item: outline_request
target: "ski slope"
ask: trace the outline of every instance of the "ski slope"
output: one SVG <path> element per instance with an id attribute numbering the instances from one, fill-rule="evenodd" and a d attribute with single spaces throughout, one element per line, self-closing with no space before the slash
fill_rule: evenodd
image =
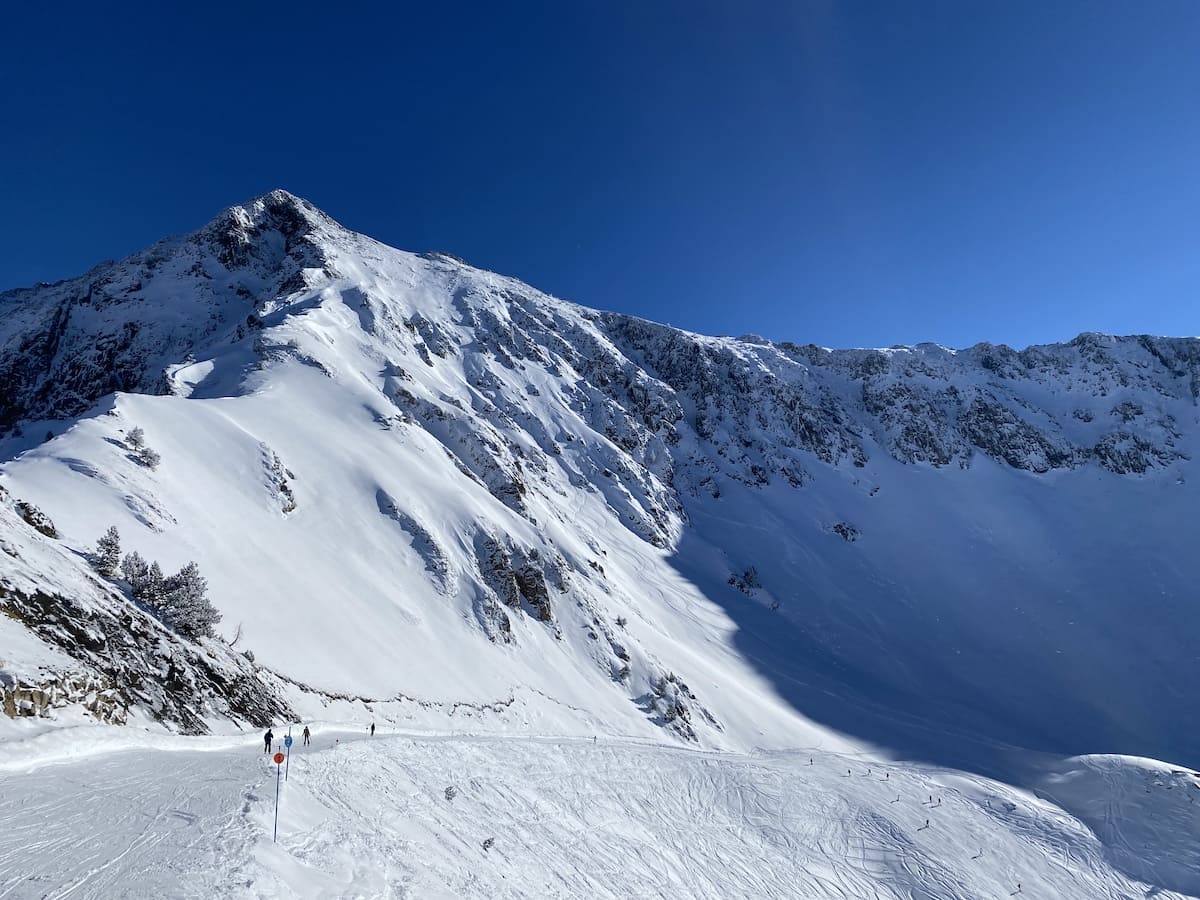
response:
<path id="1" fill-rule="evenodd" d="M 820 750 L 739 754 L 666 747 L 628 739 L 446 734 L 396 734 L 317 726 L 312 748 L 295 745 L 281 797 L 278 844 L 272 842 L 275 776 L 257 737 L 180 739 L 129 734 L 119 750 L 79 729 L 17 745 L 0 772 L 0 898 L 274 898 L 487 897 L 736 898 L 987 898 L 1017 896 L 1049 898 L 1184 898 L 1172 886 L 1200 886 L 1196 855 L 1174 856 L 1197 832 L 1196 784 L 1165 784 L 1163 767 L 1125 757 L 1104 760 L 1110 833 L 1096 833 L 1049 801 L 984 778 Z M 1139 845 L 1133 873 L 1121 856 L 1121 835 L 1136 834 Z M 1057 778 L 1071 781 L 1079 770 L 1068 766 Z M 62 741 L 76 745 L 64 761 Z M 1159 782 L 1145 794 L 1147 776 Z"/>

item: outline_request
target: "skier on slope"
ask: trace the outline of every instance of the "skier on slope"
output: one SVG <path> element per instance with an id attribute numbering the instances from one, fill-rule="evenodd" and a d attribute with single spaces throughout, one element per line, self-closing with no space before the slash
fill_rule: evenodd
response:
<path id="1" fill-rule="evenodd" d="M 306 725 L 303 730 L 302 736 L 303 738 L 303 745 L 307 747 L 310 743 L 310 728 Z"/>
<path id="2" fill-rule="evenodd" d="M 371 736 L 373 736 L 375 732 L 375 725 L 373 721 L 370 726 L 369 732 Z"/>
<path id="3" fill-rule="evenodd" d="M 264 736 L 264 752 L 269 754 L 271 745 L 274 738 L 273 732 L 269 729 L 268 729 Z"/>

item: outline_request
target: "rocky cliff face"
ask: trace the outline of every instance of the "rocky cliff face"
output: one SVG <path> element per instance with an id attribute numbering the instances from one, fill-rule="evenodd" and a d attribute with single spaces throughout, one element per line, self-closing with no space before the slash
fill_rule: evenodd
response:
<path id="1" fill-rule="evenodd" d="M 62 419 L 81 414 L 98 399 L 115 391 L 161 394 L 171 389 L 163 370 L 200 350 L 243 339 L 262 327 L 263 317 L 273 311 L 277 298 L 303 288 L 310 272 L 321 271 L 324 261 L 312 224 L 325 218 L 312 207 L 279 191 L 249 205 L 230 209 L 200 231 L 183 238 L 167 239 L 121 262 L 102 264 L 78 279 L 0 293 L 0 305 L 5 323 L 0 351 L 0 429 L 9 430 L 30 419 Z"/>
<path id="2" fill-rule="evenodd" d="M 536 293 L 513 281 L 483 304 L 468 288 L 454 294 L 451 321 L 468 339 L 420 313 L 398 320 L 377 308 L 369 293 L 355 298 L 367 330 L 430 366 L 449 355 L 486 355 L 506 366 L 568 367 L 580 377 L 570 398 L 641 468 L 658 459 L 660 475 L 684 425 L 712 464 L 751 485 L 776 476 L 798 486 L 812 462 L 859 465 L 880 449 L 905 464 L 968 465 L 976 452 L 1035 473 L 1077 467 L 1091 461 L 1113 472 L 1140 474 L 1179 458 L 1180 425 L 1166 407 L 1200 397 L 1200 339 L 1084 334 L 1069 343 L 1017 349 L 985 343 L 959 352 L 932 345 L 881 350 L 836 350 L 767 341 L 706 338 L 625 316 L 546 302 Z M 335 247 L 349 235 L 307 202 L 279 191 L 227 211 L 192 236 L 166 240 L 121 262 L 102 265 L 78 279 L 0 293 L 0 428 L 10 432 L 34 420 L 76 417 L 110 392 L 166 393 L 180 389 L 169 374 L 187 361 L 228 345 L 246 345 L 260 362 L 302 354 L 297 347 L 274 343 L 262 330 L 301 310 L 304 298 L 338 279 Z M 426 261 L 429 268 L 456 281 L 474 270 L 441 254 Z M 396 366 L 394 394 L 405 401 L 404 368 Z M 501 462 L 504 454 L 494 442 L 480 452 Z M 516 504 L 520 493 L 510 474 L 507 488 Z"/>

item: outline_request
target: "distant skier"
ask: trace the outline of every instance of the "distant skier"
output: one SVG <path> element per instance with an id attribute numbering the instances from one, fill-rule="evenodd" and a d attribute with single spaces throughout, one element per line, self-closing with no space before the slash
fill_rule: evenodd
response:
<path id="1" fill-rule="evenodd" d="M 264 752 L 269 753 L 274 736 L 272 731 L 268 729 L 264 736 Z"/>
<path id="2" fill-rule="evenodd" d="M 310 743 L 310 728 L 306 725 L 303 730 L 302 734 L 303 740 L 303 746 L 308 746 Z"/>
<path id="3" fill-rule="evenodd" d="M 375 732 L 375 724 L 373 721 L 370 726 L 369 731 L 370 735 L 373 736 Z"/>

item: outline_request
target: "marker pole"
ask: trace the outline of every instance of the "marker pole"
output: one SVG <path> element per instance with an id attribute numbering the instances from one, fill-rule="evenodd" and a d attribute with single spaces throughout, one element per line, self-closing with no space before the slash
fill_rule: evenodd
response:
<path id="1" fill-rule="evenodd" d="M 284 754 L 278 752 L 274 755 L 273 760 L 277 767 L 277 785 L 275 807 L 275 818 L 273 842 L 277 842 L 279 806 L 280 779 L 281 773 L 281 765 L 285 759 Z"/>

